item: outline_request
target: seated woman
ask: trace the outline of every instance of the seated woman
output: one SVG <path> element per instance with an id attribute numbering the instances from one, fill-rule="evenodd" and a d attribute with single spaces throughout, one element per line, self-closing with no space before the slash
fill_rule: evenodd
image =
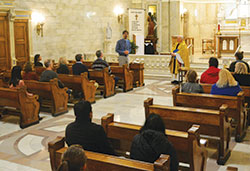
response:
<path id="1" fill-rule="evenodd" d="M 235 79 L 239 84 L 241 86 L 250 86 L 250 75 L 248 74 L 248 70 L 246 65 L 244 63 L 240 62 L 238 62 L 237 64 L 236 62 L 235 69 L 235 73 L 233 75 Z"/>
<path id="2" fill-rule="evenodd" d="M 25 86 L 24 81 L 23 82 L 21 74 L 22 68 L 19 66 L 14 66 L 12 69 L 11 74 L 11 78 L 9 84 L 9 88 L 11 89 L 15 89 L 20 88 L 24 86 Z M 27 95 L 31 96 L 34 94 L 28 93 L 27 94 Z"/>
<path id="3" fill-rule="evenodd" d="M 165 126 L 163 121 L 159 115 L 154 114 L 150 114 L 148 118 L 146 120 L 144 125 L 141 129 L 139 134 L 134 137 L 131 147 L 130 154 L 131 159 L 139 160 L 152 163 L 156 161 L 160 156 L 161 154 L 165 154 L 170 155 L 170 170 L 173 171 L 178 171 L 178 167 L 179 165 L 177 157 L 176 152 L 173 146 L 168 140 L 167 136 L 165 133 Z"/>
<path id="4" fill-rule="evenodd" d="M 43 65 L 40 61 L 42 60 L 42 58 L 40 54 L 36 54 L 34 58 L 34 66 L 37 67 L 43 67 Z"/>
<path id="5" fill-rule="evenodd" d="M 31 62 L 28 62 L 25 64 L 23 76 L 23 80 L 39 80 L 39 78 L 36 73 L 32 71 L 32 66 Z"/>
<path id="6" fill-rule="evenodd" d="M 69 74 L 69 70 L 67 66 L 67 61 L 65 57 L 61 57 L 59 60 L 59 67 L 57 69 L 57 73 L 60 74 Z"/>
<path id="7" fill-rule="evenodd" d="M 234 78 L 230 72 L 226 69 L 222 69 L 219 73 L 219 79 L 216 84 L 213 85 L 211 90 L 211 94 L 218 95 L 224 95 L 233 96 L 237 96 L 238 93 L 242 90 L 239 85 L 237 81 Z"/>
<path id="8" fill-rule="evenodd" d="M 183 92 L 190 93 L 202 93 L 204 92 L 202 87 L 201 85 L 196 82 L 198 82 L 197 79 L 197 75 L 196 71 L 192 70 L 189 70 L 186 75 L 186 80 L 187 82 L 183 84 L 182 85 L 181 91 Z"/>
<path id="9" fill-rule="evenodd" d="M 239 62 L 240 62 L 244 63 L 247 67 L 248 73 L 250 72 L 250 68 L 247 62 L 243 61 L 244 56 L 244 52 L 237 52 L 235 55 L 236 61 L 235 61 L 230 64 L 229 71 L 231 72 L 235 72 L 235 65 Z"/>
<path id="10" fill-rule="evenodd" d="M 87 167 L 86 161 L 87 163 L 87 158 L 84 151 L 80 145 L 72 145 L 64 152 L 61 163 L 57 170 L 60 171 L 85 171 Z"/>

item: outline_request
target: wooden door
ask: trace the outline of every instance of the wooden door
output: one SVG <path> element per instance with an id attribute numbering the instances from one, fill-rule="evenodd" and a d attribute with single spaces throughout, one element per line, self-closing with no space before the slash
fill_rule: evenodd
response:
<path id="1" fill-rule="evenodd" d="M 29 61 L 29 45 L 28 28 L 28 20 L 22 19 L 17 19 L 19 20 L 15 20 L 14 25 L 15 44 L 15 54 L 18 66 L 19 65 L 23 65 L 25 62 Z"/>
<path id="2" fill-rule="evenodd" d="M 4 70 L 9 69 L 10 69 L 11 66 L 10 51 L 9 32 L 9 23 L 7 14 L 0 14 L 0 69 Z"/>

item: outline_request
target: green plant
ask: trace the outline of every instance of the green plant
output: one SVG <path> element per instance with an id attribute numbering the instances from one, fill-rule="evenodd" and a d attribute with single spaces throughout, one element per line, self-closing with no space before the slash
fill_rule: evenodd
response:
<path id="1" fill-rule="evenodd" d="M 136 42 L 132 41 L 130 42 L 131 46 L 131 54 L 135 54 L 136 53 L 136 49 L 138 49 L 138 46 L 134 43 Z"/>

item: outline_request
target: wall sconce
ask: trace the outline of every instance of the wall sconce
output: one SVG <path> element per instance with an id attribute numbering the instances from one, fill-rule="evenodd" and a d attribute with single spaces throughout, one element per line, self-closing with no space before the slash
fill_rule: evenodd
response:
<path id="1" fill-rule="evenodd" d="M 185 18 L 187 14 L 187 9 L 185 8 L 181 10 L 181 20 L 185 19 Z"/>
<path id="2" fill-rule="evenodd" d="M 123 23 L 123 19 L 124 9 L 119 6 L 117 6 L 114 8 L 114 12 L 118 18 L 118 23 L 122 23 L 121 24 Z"/>
<path id="3" fill-rule="evenodd" d="M 43 27 L 45 23 L 44 22 L 45 19 L 43 15 L 39 13 L 35 12 L 33 13 L 32 14 L 32 20 L 36 25 L 36 31 L 39 37 L 41 35 L 42 38 L 43 36 Z"/>

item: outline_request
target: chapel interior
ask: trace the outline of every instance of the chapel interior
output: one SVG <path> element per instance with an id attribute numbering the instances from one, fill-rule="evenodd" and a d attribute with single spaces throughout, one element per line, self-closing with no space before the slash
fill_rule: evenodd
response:
<path id="1" fill-rule="evenodd" d="M 197 82 L 209 66 L 209 59 L 213 57 L 218 59 L 218 69 L 227 69 L 234 60 L 236 52 L 244 52 L 244 61 L 250 64 L 250 0 L 0 0 L 0 171 L 21 171 L 56 170 L 60 162 L 63 151 L 67 147 L 63 139 L 67 125 L 75 120 L 74 106 L 79 101 L 68 94 L 75 91 L 82 92 L 84 100 L 91 102 L 93 113 L 92 122 L 103 126 L 108 138 L 120 137 L 119 143 L 111 141 L 115 148 L 128 147 L 125 141 L 127 137 L 131 137 L 144 123 L 151 111 L 161 116 L 166 126 L 168 138 L 174 146 L 179 160 L 179 170 L 210 171 L 220 171 L 233 170 L 246 171 L 250 170 L 250 131 L 248 127 L 250 114 L 250 86 L 241 86 L 241 92 L 234 97 L 230 96 L 218 97 L 210 94 L 211 85 L 201 84 L 205 93 L 199 95 L 182 93 L 181 80 L 184 84 L 186 80 L 185 74 L 191 69 L 197 72 Z M 15 66 L 19 66 L 23 69 L 27 62 L 34 63 L 36 53 L 42 57 L 40 62 L 44 64 L 49 60 L 53 63 L 55 73 L 60 58 L 64 57 L 70 70 L 76 62 L 76 54 L 82 54 L 84 64 L 88 67 L 89 75 L 73 76 L 72 72 L 66 75 L 59 74 L 58 78 L 64 84 L 64 88 L 58 88 L 59 82 L 55 81 L 44 83 L 37 81 L 24 81 L 25 87 L 11 90 L 9 83 L 11 76 L 11 69 Z M 93 163 L 97 162 L 95 170 L 144 170 L 169 170 L 171 159 L 166 159 L 166 164 L 152 163 L 133 161 L 129 159 L 129 151 L 123 156 L 104 156 L 87 152 L 87 167 L 95 168 Z M 178 74 L 173 73 L 170 68 L 173 59 L 177 62 L 174 50 L 180 38 L 185 44 L 188 60 L 190 64 L 189 68 L 183 66 L 178 69 Z M 90 67 L 96 59 L 97 49 L 103 53 L 103 59 L 109 63 L 112 75 L 106 70 L 96 72 Z M 117 50 L 118 40 L 123 39 L 125 29 L 128 33 L 128 39 L 131 46 L 130 53 L 123 56 Z M 34 72 L 40 77 L 46 67 L 33 67 Z M 128 58 L 128 63 L 120 67 L 120 56 Z M 178 84 L 173 84 L 172 75 L 178 76 Z M 40 97 L 49 98 L 48 102 L 45 100 L 39 101 Z M 33 93 L 33 97 L 27 97 L 29 93 Z"/>

